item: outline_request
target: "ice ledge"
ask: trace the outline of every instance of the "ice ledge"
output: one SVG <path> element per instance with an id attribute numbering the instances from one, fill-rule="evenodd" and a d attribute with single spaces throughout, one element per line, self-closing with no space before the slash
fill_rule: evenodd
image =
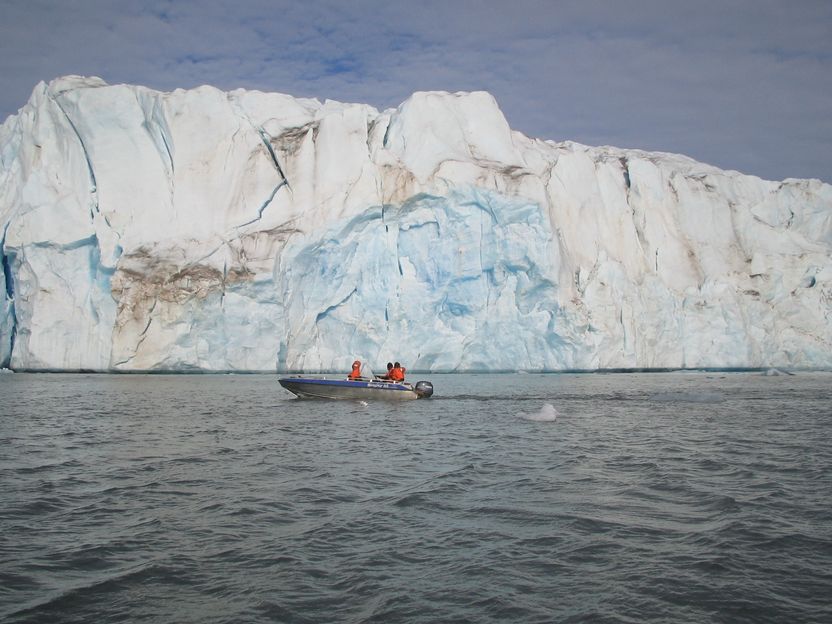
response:
<path id="1" fill-rule="evenodd" d="M 77 75 L 68 75 L 51 80 L 48 85 L 48 88 L 51 93 L 56 95 L 71 90 L 86 88 L 95 88 L 111 86 L 100 77 L 94 76 L 89 77 Z"/>

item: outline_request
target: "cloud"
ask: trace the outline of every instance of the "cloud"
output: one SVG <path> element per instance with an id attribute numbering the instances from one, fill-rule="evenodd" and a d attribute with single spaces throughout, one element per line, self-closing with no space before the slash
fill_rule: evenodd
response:
<path id="1" fill-rule="evenodd" d="M 678 152 L 723 167 L 776 179 L 793 176 L 832 179 L 832 4 L 816 2 L 785 3 L 772 0 L 739 0 L 729 3 L 708 0 L 687 4 L 656 1 L 473 1 L 401 3 L 372 0 L 297 2 L 204 0 L 191 2 L 156 0 L 141 3 L 83 0 L 56 2 L 7 0 L 0 5 L 0 119 L 22 107 L 37 82 L 70 73 L 100 76 L 111 83 L 136 83 L 163 90 L 211 84 L 223 89 L 244 88 L 367 103 L 381 109 L 396 106 L 416 90 L 488 90 L 497 98 L 512 127 L 534 137 Z"/>

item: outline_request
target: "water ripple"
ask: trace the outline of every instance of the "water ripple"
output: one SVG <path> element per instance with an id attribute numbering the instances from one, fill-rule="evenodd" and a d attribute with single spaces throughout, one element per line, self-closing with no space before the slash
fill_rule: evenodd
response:
<path id="1" fill-rule="evenodd" d="M 832 376 L 823 373 L 782 376 L 689 373 L 644 375 L 483 375 L 435 376 L 436 398 L 406 405 L 317 403 L 287 399 L 270 376 L 7 375 L 0 378 L 4 400 L 0 408 L 0 618 L 5 622 L 323 622 L 551 622 L 831 621 L 832 549 L 830 540 Z"/>

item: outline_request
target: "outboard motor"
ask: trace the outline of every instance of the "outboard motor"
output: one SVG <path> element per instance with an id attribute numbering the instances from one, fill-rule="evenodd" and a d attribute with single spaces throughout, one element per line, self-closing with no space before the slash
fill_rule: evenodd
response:
<path id="1" fill-rule="evenodd" d="M 427 381 L 418 381 L 414 387 L 414 392 L 421 398 L 428 398 L 432 396 L 433 392 L 433 386 L 431 382 Z"/>

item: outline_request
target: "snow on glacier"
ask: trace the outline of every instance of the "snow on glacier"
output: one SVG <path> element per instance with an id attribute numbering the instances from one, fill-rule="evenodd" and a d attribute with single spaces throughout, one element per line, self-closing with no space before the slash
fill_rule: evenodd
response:
<path id="1" fill-rule="evenodd" d="M 356 356 L 376 367 L 393 358 L 421 370 L 539 370 L 662 367 L 829 367 L 832 363 L 832 187 L 815 180 L 770 182 L 704 165 L 682 156 L 534 140 L 511 130 L 493 98 L 485 93 L 416 93 L 395 110 L 241 90 L 225 93 L 209 86 L 166 93 L 89 78 L 65 77 L 37 86 L 28 104 L 0 127 L 0 224 L 4 288 L 0 316 L 0 365 L 17 369 L 114 370 L 346 370 Z"/>

